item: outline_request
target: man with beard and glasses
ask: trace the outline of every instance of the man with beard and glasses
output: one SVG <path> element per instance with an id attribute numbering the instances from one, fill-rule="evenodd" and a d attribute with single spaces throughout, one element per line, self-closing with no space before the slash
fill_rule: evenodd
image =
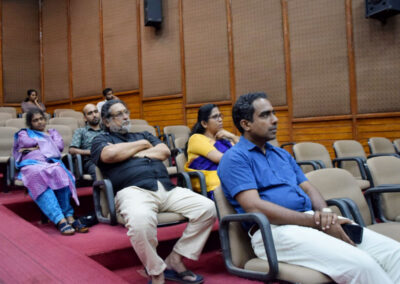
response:
<path id="1" fill-rule="evenodd" d="M 400 283 L 400 246 L 399 242 L 363 227 L 362 243 L 355 244 L 345 232 L 341 225 L 351 223 L 349 219 L 339 217 L 330 209 L 316 187 L 309 182 L 295 161 L 287 151 L 267 143 L 276 137 L 278 119 L 270 102 L 264 93 L 251 93 L 240 97 L 233 107 L 232 114 L 234 123 L 242 135 L 239 142 L 224 154 L 219 164 L 218 173 L 225 196 L 238 213 L 257 212 L 264 214 L 269 219 L 278 261 L 307 267 L 321 272 L 329 276 L 335 283 Z M 259 258 L 267 259 L 260 230 L 252 224 L 244 224 L 249 234 L 254 252 Z"/>
<path id="2" fill-rule="evenodd" d="M 83 170 L 91 175 L 94 181 L 96 179 L 95 172 L 95 165 L 90 158 L 91 151 L 90 150 L 92 143 L 93 139 L 98 135 L 104 133 L 100 126 L 100 114 L 96 106 L 92 104 L 87 104 L 83 109 L 84 118 L 86 122 L 86 126 L 75 130 L 69 150 L 69 154 L 80 154 L 82 157 L 83 166 Z"/>
<path id="3" fill-rule="evenodd" d="M 102 109 L 101 115 L 103 123 L 106 129 L 106 133 L 98 136 L 93 140 L 91 151 L 92 160 L 100 169 L 105 176 L 111 180 L 115 193 L 115 201 L 116 209 L 124 219 L 128 230 L 127 234 L 136 253 L 145 267 L 153 284 L 164 283 L 166 279 L 186 283 L 202 283 L 204 278 L 187 269 L 182 261 L 183 257 L 194 260 L 198 259 L 214 224 L 216 216 L 215 205 L 211 200 L 186 188 L 176 186 L 170 181 L 167 170 L 162 161 L 170 157 L 170 151 L 166 145 L 148 132 L 134 133 L 129 132 L 129 112 L 124 102 L 116 100 L 112 100 L 105 103 Z M 188 218 L 189 222 L 181 237 L 174 246 L 171 253 L 164 260 L 158 256 L 156 249 L 158 243 L 157 236 L 157 213 L 166 211 L 179 213 Z"/>

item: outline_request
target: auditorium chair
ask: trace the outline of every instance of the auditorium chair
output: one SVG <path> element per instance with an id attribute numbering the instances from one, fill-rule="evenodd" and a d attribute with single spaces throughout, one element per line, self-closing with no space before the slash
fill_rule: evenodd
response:
<path id="1" fill-rule="evenodd" d="M 103 175 L 98 167 L 96 167 L 96 180 L 93 184 L 93 193 L 94 205 L 96 216 L 99 222 L 114 225 L 118 224 L 125 225 L 125 222 L 120 214 L 116 210 L 115 206 L 113 185 L 109 179 L 105 179 Z M 171 212 L 161 212 L 157 214 L 158 223 L 158 227 L 160 227 L 178 224 L 183 222 L 187 222 L 186 218 L 180 214 L 175 213 Z M 190 179 L 189 176 L 184 173 L 179 173 L 170 175 L 171 178 L 176 177 L 178 180 L 178 185 L 191 189 Z"/>
<path id="2" fill-rule="evenodd" d="M 12 157 L 12 152 L 14 140 L 14 134 L 20 129 L 18 129 L 14 127 L 0 127 L 0 170 L 3 175 L 3 179 L 4 191 L 8 192 L 8 187 L 10 184 L 8 183 L 9 169 L 8 164 L 9 166 L 11 155 Z"/>
<path id="3" fill-rule="evenodd" d="M 54 109 L 53 114 L 54 117 L 59 117 L 60 113 L 65 112 L 69 112 L 73 111 L 71 112 L 75 111 L 74 109 L 64 108 L 57 108 L 59 109 Z"/>
<path id="4" fill-rule="evenodd" d="M 49 119 L 49 121 L 48 125 L 65 125 L 70 127 L 72 131 L 72 133 L 79 127 L 77 118 L 72 117 L 57 117 Z"/>
<path id="5" fill-rule="evenodd" d="M 184 146 L 187 142 L 191 131 L 190 128 L 185 125 L 174 125 L 172 126 L 165 126 L 163 130 L 163 132 L 165 136 L 165 140 L 169 148 L 172 150 L 177 148 L 175 142 L 176 139 L 181 138 L 180 145 L 184 144 Z"/>
<path id="6" fill-rule="evenodd" d="M 233 274 L 244 278 L 266 282 L 278 281 L 278 280 L 296 283 L 332 283 L 332 280 L 324 274 L 305 267 L 279 262 L 278 263 L 270 226 L 268 219 L 264 214 L 258 213 L 247 213 L 237 214 L 224 195 L 221 187 L 217 187 L 214 191 L 214 197 L 220 224 L 219 232 L 223 257 L 228 271 Z M 261 231 L 264 244 L 268 260 L 264 260 L 259 258 L 254 255 L 249 236 L 239 223 L 245 221 L 257 223 Z"/>
<path id="7" fill-rule="evenodd" d="M 0 107 L 0 113 L 10 113 L 12 117 L 13 118 L 17 118 L 17 113 L 16 108 L 12 107 Z"/>
<path id="8" fill-rule="evenodd" d="M 148 125 L 148 122 L 146 120 L 140 119 L 130 119 L 131 124 L 134 125 Z"/>
<path id="9" fill-rule="evenodd" d="M 361 159 L 354 157 L 338 157 L 333 160 L 330 159 L 330 155 L 328 151 L 324 145 L 318 143 L 308 142 L 302 142 L 294 145 L 293 148 L 293 153 L 295 158 L 297 162 L 314 162 L 319 166 L 317 167 L 313 166 L 313 167 L 307 165 L 301 167 L 305 173 L 321 168 L 326 168 L 341 167 L 342 162 L 349 161 L 356 162 L 361 171 L 364 166 Z M 370 183 L 367 179 L 366 174 L 360 178 L 362 179 L 357 179 L 357 182 L 362 190 L 364 190 L 370 187 Z"/>
<path id="10" fill-rule="evenodd" d="M 370 150 L 371 156 L 370 154 L 371 157 L 378 156 L 388 155 L 400 157 L 396 152 L 396 150 L 394 146 L 390 140 L 386 138 L 382 137 L 370 137 L 368 141 L 368 145 Z"/>
<path id="11" fill-rule="evenodd" d="M 350 217 L 346 211 L 343 215 L 352 219 L 360 225 L 399 241 L 400 241 L 400 224 L 396 222 L 391 222 L 377 223 L 372 205 L 372 201 L 376 195 L 386 192 L 400 191 L 400 188 L 390 187 L 381 187 L 381 186 L 369 188 L 363 194 L 359 189 L 356 179 L 346 170 L 337 168 L 328 168 L 324 169 L 321 169 L 307 173 L 306 175 L 309 180 L 319 191 L 325 200 L 341 200 L 346 203 L 351 213 Z"/>
<path id="12" fill-rule="evenodd" d="M 381 156 L 368 159 L 367 163 L 371 178 L 374 187 L 383 189 L 383 190 L 393 189 L 393 192 L 389 193 L 384 193 L 384 191 L 377 198 L 375 206 L 377 207 L 380 214 L 378 217 L 382 220 L 387 221 L 387 220 L 400 222 L 400 159 L 393 156 Z"/>
<path id="13" fill-rule="evenodd" d="M 393 144 L 396 150 L 397 154 L 400 154 L 400 139 L 395 139 L 393 142 Z"/>
<path id="14" fill-rule="evenodd" d="M 69 117 L 76 118 L 78 123 L 78 127 L 83 127 L 85 126 L 85 122 L 83 113 L 82 112 L 72 111 L 65 111 L 60 113 L 59 112 L 59 117 Z"/>
<path id="15" fill-rule="evenodd" d="M 6 126 L 6 120 L 13 118 L 11 113 L 4 112 L 0 112 L 0 125 L 1 127 Z"/>
<path id="16" fill-rule="evenodd" d="M 25 119 L 21 118 L 14 118 L 6 120 L 5 126 L 10 127 L 14 127 L 19 129 L 27 127 L 25 121 Z"/>

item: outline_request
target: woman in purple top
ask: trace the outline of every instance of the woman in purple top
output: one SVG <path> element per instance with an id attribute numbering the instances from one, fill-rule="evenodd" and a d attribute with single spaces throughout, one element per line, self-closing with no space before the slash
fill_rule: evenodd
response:
<path id="1" fill-rule="evenodd" d="M 63 235 L 71 235 L 77 232 L 85 233 L 89 230 L 73 217 L 74 212 L 70 202 L 71 194 L 77 205 L 79 205 L 73 176 L 65 167 L 60 159 L 64 144 L 61 135 L 54 129 L 48 129 L 46 132 L 46 119 L 42 110 L 38 109 L 33 109 L 28 112 L 26 116 L 26 123 L 29 129 L 22 129 L 16 133 L 14 138 L 13 155 L 15 159 L 16 168 L 20 170 L 19 177 L 28 189 L 28 193 L 43 212 L 58 228 Z"/>
<path id="2" fill-rule="evenodd" d="M 23 113 L 25 113 L 29 111 L 29 110 L 38 109 L 39 109 L 44 112 L 46 111 L 44 104 L 38 101 L 38 95 L 37 91 L 33 89 L 29 89 L 27 92 L 27 97 L 21 104 L 21 108 Z"/>

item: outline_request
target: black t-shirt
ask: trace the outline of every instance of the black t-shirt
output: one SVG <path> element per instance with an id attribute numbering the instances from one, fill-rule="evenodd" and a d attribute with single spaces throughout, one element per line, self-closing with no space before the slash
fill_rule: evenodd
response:
<path id="1" fill-rule="evenodd" d="M 176 186 L 171 182 L 166 168 L 161 160 L 155 159 L 133 157 L 118 163 L 103 163 L 100 158 L 101 152 L 109 143 L 114 144 L 129 142 L 132 142 L 144 139 L 149 141 L 154 146 L 162 142 L 147 131 L 139 133 L 129 133 L 125 134 L 113 133 L 109 133 L 101 134 L 95 137 L 92 143 L 91 152 L 91 159 L 99 168 L 106 178 L 111 180 L 115 192 L 121 189 L 131 186 L 135 186 L 154 191 L 158 189 L 157 180 L 162 183 L 166 190 L 170 190 Z"/>

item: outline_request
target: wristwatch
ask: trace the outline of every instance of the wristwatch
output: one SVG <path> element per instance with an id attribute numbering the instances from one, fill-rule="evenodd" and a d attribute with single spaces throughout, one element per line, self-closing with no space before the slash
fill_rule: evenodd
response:
<path id="1" fill-rule="evenodd" d="M 332 209 L 328 207 L 324 207 L 326 208 L 323 208 L 319 211 L 323 212 L 328 213 L 333 213 Z"/>

